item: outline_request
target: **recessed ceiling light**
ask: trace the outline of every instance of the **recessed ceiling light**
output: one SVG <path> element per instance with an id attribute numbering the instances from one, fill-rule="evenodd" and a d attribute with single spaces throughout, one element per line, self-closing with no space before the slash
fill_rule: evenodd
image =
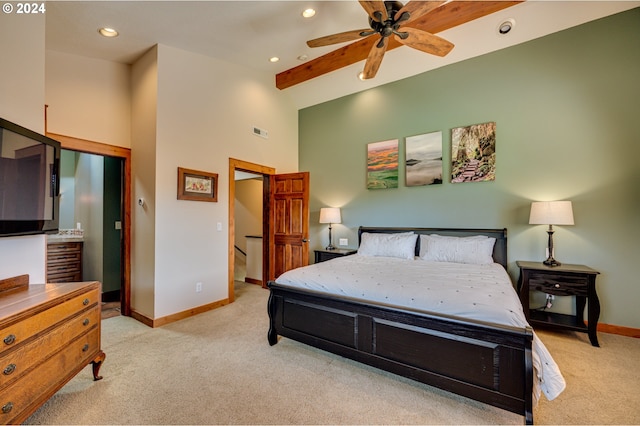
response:
<path id="1" fill-rule="evenodd" d="M 308 57 L 306 54 L 302 54 L 298 56 L 297 59 L 301 61 L 305 61 L 309 58 Z"/>
<path id="2" fill-rule="evenodd" d="M 273 63 L 280 61 L 278 60 L 280 60 L 279 57 L 273 56 L 275 57 L 272 57 L 268 60 Z"/>
<path id="3" fill-rule="evenodd" d="M 316 12 L 314 9 L 310 8 L 307 9 L 306 9 L 302 12 L 302 16 L 305 18 L 309 18 L 313 17 L 316 13 Z"/>
<path id="4" fill-rule="evenodd" d="M 504 35 L 508 33 L 514 28 L 516 23 L 514 19 L 513 18 L 509 18 L 503 22 L 498 26 L 498 32 L 500 35 Z"/>
<path id="5" fill-rule="evenodd" d="M 364 81 L 365 80 L 364 75 L 364 71 L 360 71 L 357 75 L 358 79 L 362 81 Z"/>
<path id="6" fill-rule="evenodd" d="M 112 28 L 106 27 L 102 27 L 104 28 L 99 28 L 98 31 L 102 36 L 107 37 L 116 37 L 119 35 L 118 31 Z"/>

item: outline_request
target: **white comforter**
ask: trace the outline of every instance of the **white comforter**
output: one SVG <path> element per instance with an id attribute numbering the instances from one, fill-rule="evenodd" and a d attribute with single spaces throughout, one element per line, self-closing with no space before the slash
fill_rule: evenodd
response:
<path id="1" fill-rule="evenodd" d="M 504 268 L 498 264 L 477 265 L 402 259 L 398 258 L 362 256 L 356 254 L 288 271 L 277 278 L 276 282 L 280 284 L 381 303 L 424 311 L 429 311 L 510 326 L 523 327 L 528 325 L 519 299 Z M 532 348 L 534 372 L 534 400 L 536 404 L 541 390 L 550 401 L 563 391 L 566 385 L 557 365 L 544 345 L 534 333 Z"/>

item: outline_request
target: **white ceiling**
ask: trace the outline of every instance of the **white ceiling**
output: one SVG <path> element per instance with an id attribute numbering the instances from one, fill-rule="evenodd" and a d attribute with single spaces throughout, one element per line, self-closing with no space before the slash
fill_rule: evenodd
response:
<path id="1" fill-rule="evenodd" d="M 128 64 L 132 63 L 152 46 L 159 43 L 246 66 L 273 76 L 275 88 L 275 74 L 304 63 L 296 58 L 303 54 L 312 59 L 336 48 L 340 45 L 312 49 L 305 46 L 307 40 L 340 32 L 368 27 L 367 16 L 356 0 L 328 1 L 308 0 L 216 1 L 59 1 L 46 2 L 46 49 Z M 376 78 L 362 82 L 356 78 L 363 66 L 361 62 L 284 90 L 299 109 L 353 93 L 536 38 L 609 15 L 640 6 L 640 1 L 581 1 L 529 0 L 523 3 L 438 34 L 455 44 L 453 51 L 443 59 L 417 51 L 406 46 L 387 52 Z M 516 25 L 507 36 L 497 34 L 498 24 L 509 18 L 515 19 Z M 120 31 L 120 37 L 109 39 L 99 36 L 97 29 L 105 25 Z M 316 17 L 305 19 L 300 14 L 307 6 L 317 9 Z M 267 59 L 276 55 L 282 59 L 274 64 Z"/>

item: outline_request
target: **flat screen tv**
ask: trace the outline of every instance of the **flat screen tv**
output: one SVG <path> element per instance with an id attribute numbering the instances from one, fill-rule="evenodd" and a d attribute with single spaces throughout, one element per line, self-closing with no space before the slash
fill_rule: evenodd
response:
<path id="1" fill-rule="evenodd" d="M 18 125 L 0 118 L 0 237 L 58 232 L 59 197 L 59 162 L 61 146 L 59 142 Z"/>

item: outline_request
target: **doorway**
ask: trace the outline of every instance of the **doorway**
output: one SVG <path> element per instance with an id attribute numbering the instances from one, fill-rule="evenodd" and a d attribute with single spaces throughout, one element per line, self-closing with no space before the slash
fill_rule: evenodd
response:
<path id="1" fill-rule="evenodd" d="M 66 234 L 82 234 L 82 281 L 98 281 L 102 283 L 102 302 L 120 302 L 122 282 L 122 193 L 123 159 L 62 149 L 60 160 L 60 191 L 59 228 Z M 118 303 L 117 310 L 121 309 Z"/>
<path id="2" fill-rule="evenodd" d="M 130 295 L 130 255 L 131 240 L 130 229 L 131 207 L 131 150 L 129 149 L 95 142 L 47 132 L 47 136 L 60 142 L 62 149 L 82 153 L 94 154 L 108 158 L 113 164 L 117 163 L 118 173 L 121 179 L 120 194 L 120 202 L 116 208 L 120 211 L 120 221 L 119 225 L 110 219 L 107 227 L 112 228 L 120 227 L 118 234 L 120 241 L 120 275 L 119 280 L 121 284 L 119 291 L 120 307 L 121 314 L 125 316 L 131 316 Z M 105 263 L 112 265 L 115 259 L 110 259 Z M 108 216 L 115 214 L 112 210 L 111 213 L 104 213 Z M 116 166 L 108 167 L 113 170 Z"/>
<path id="3" fill-rule="evenodd" d="M 268 262 L 268 249 L 267 240 L 265 237 L 268 231 L 268 213 L 268 202 L 264 202 L 268 197 L 268 185 L 266 184 L 269 176 L 275 174 L 274 168 L 244 161 L 230 158 L 229 163 L 229 229 L 228 270 L 228 288 L 229 302 L 233 302 L 235 298 L 234 284 L 235 278 L 236 246 L 235 244 L 236 238 L 236 208 L 235 204 L 236 194 L 236 177 L 237 173 L 249 173 L 253 178 L 262 177 L 263 182 L 262 189 L 262 209 L 263 213 L 262 218 L 262 272 L 259 284 L 266 288 L 266 282 Z"/>

